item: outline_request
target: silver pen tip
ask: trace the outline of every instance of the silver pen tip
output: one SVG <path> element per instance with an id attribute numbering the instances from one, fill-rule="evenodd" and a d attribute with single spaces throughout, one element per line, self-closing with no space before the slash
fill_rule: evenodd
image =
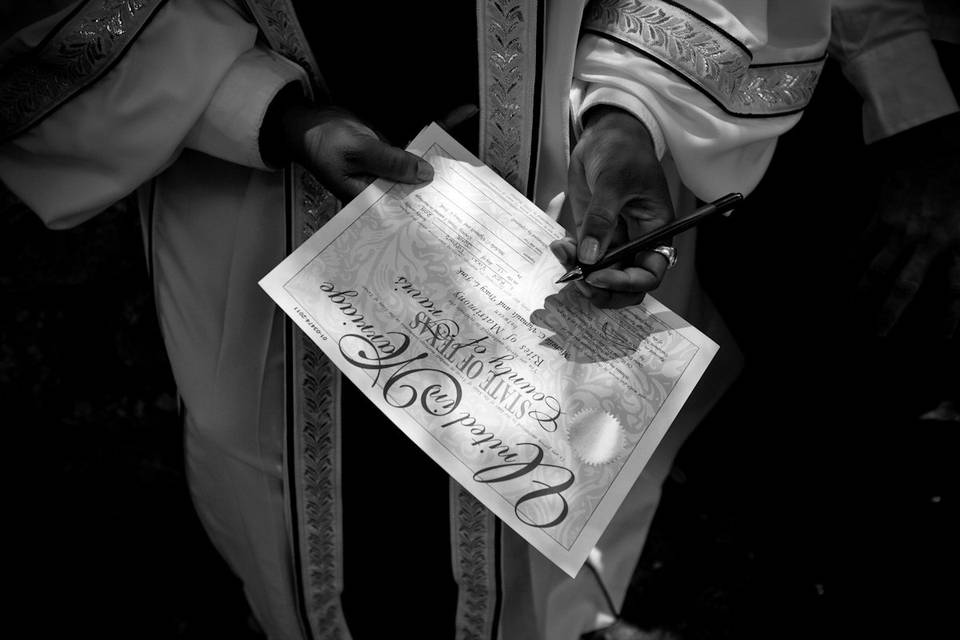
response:
<path id="1" fill-rule="evenodd" d="M 573 269 L 567 272 L 556 281 L 556 284 L 562 284 L 573 281 L 581 279 L 583 275 L 582 269 L 578 266 Z"/>

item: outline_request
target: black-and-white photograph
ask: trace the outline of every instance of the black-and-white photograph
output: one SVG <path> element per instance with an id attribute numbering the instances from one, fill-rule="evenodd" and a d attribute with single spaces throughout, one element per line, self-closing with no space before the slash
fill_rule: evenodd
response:
<path id="1" fill-rule="evenodd" d="M 0 0 L 0 422 L 6 437 L 9 623 L 25 638 L 308 640 L 732 640 L 954 637 L 960 436 L 960 7 L 952 0 L 425 0 L 419 3 L 270 0 Z"/>

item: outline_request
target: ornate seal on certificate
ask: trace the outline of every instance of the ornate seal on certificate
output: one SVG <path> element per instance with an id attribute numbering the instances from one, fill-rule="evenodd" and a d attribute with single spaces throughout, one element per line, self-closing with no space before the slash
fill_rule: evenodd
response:
<path id="1" fill-rule="evenodd" d="M 602 465 L 615 461 L 625 450 L 626 443 L 624 431 L 619 421 L 610 413 L 595 409 L 585 409 L 574 415 L 568 424 L 566 430 L 567 439 L 577 457 L 583 462 L 590 465 Z"/>

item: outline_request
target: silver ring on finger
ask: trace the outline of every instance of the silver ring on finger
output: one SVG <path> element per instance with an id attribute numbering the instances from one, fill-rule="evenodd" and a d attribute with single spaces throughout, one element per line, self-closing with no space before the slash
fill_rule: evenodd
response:
<path id="1" fill-rule="evenodd" d="M 672 246 L 661 245 L 651 250 L 661 255 L 667 260 L 667 270 L 674 268 L 678 260 L 678 252 L 676 248 Z"/>

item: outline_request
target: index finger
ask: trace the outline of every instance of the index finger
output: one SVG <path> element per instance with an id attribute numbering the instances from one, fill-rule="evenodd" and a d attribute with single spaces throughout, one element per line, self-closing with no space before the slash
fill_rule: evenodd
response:
<path id="1" fill-rule="evenodd" d="M 645 252 L 637 256 L 636 266 L 629 266 L 622 269 L 612 268 L 602 269 L 589 274 L 585 279 L 586 283 L 596 288 L 628 293 L 643 293 L 653 290 L 661 284 L 667 268 L 667 262 L 661 254 L 652 252 Z"/>

